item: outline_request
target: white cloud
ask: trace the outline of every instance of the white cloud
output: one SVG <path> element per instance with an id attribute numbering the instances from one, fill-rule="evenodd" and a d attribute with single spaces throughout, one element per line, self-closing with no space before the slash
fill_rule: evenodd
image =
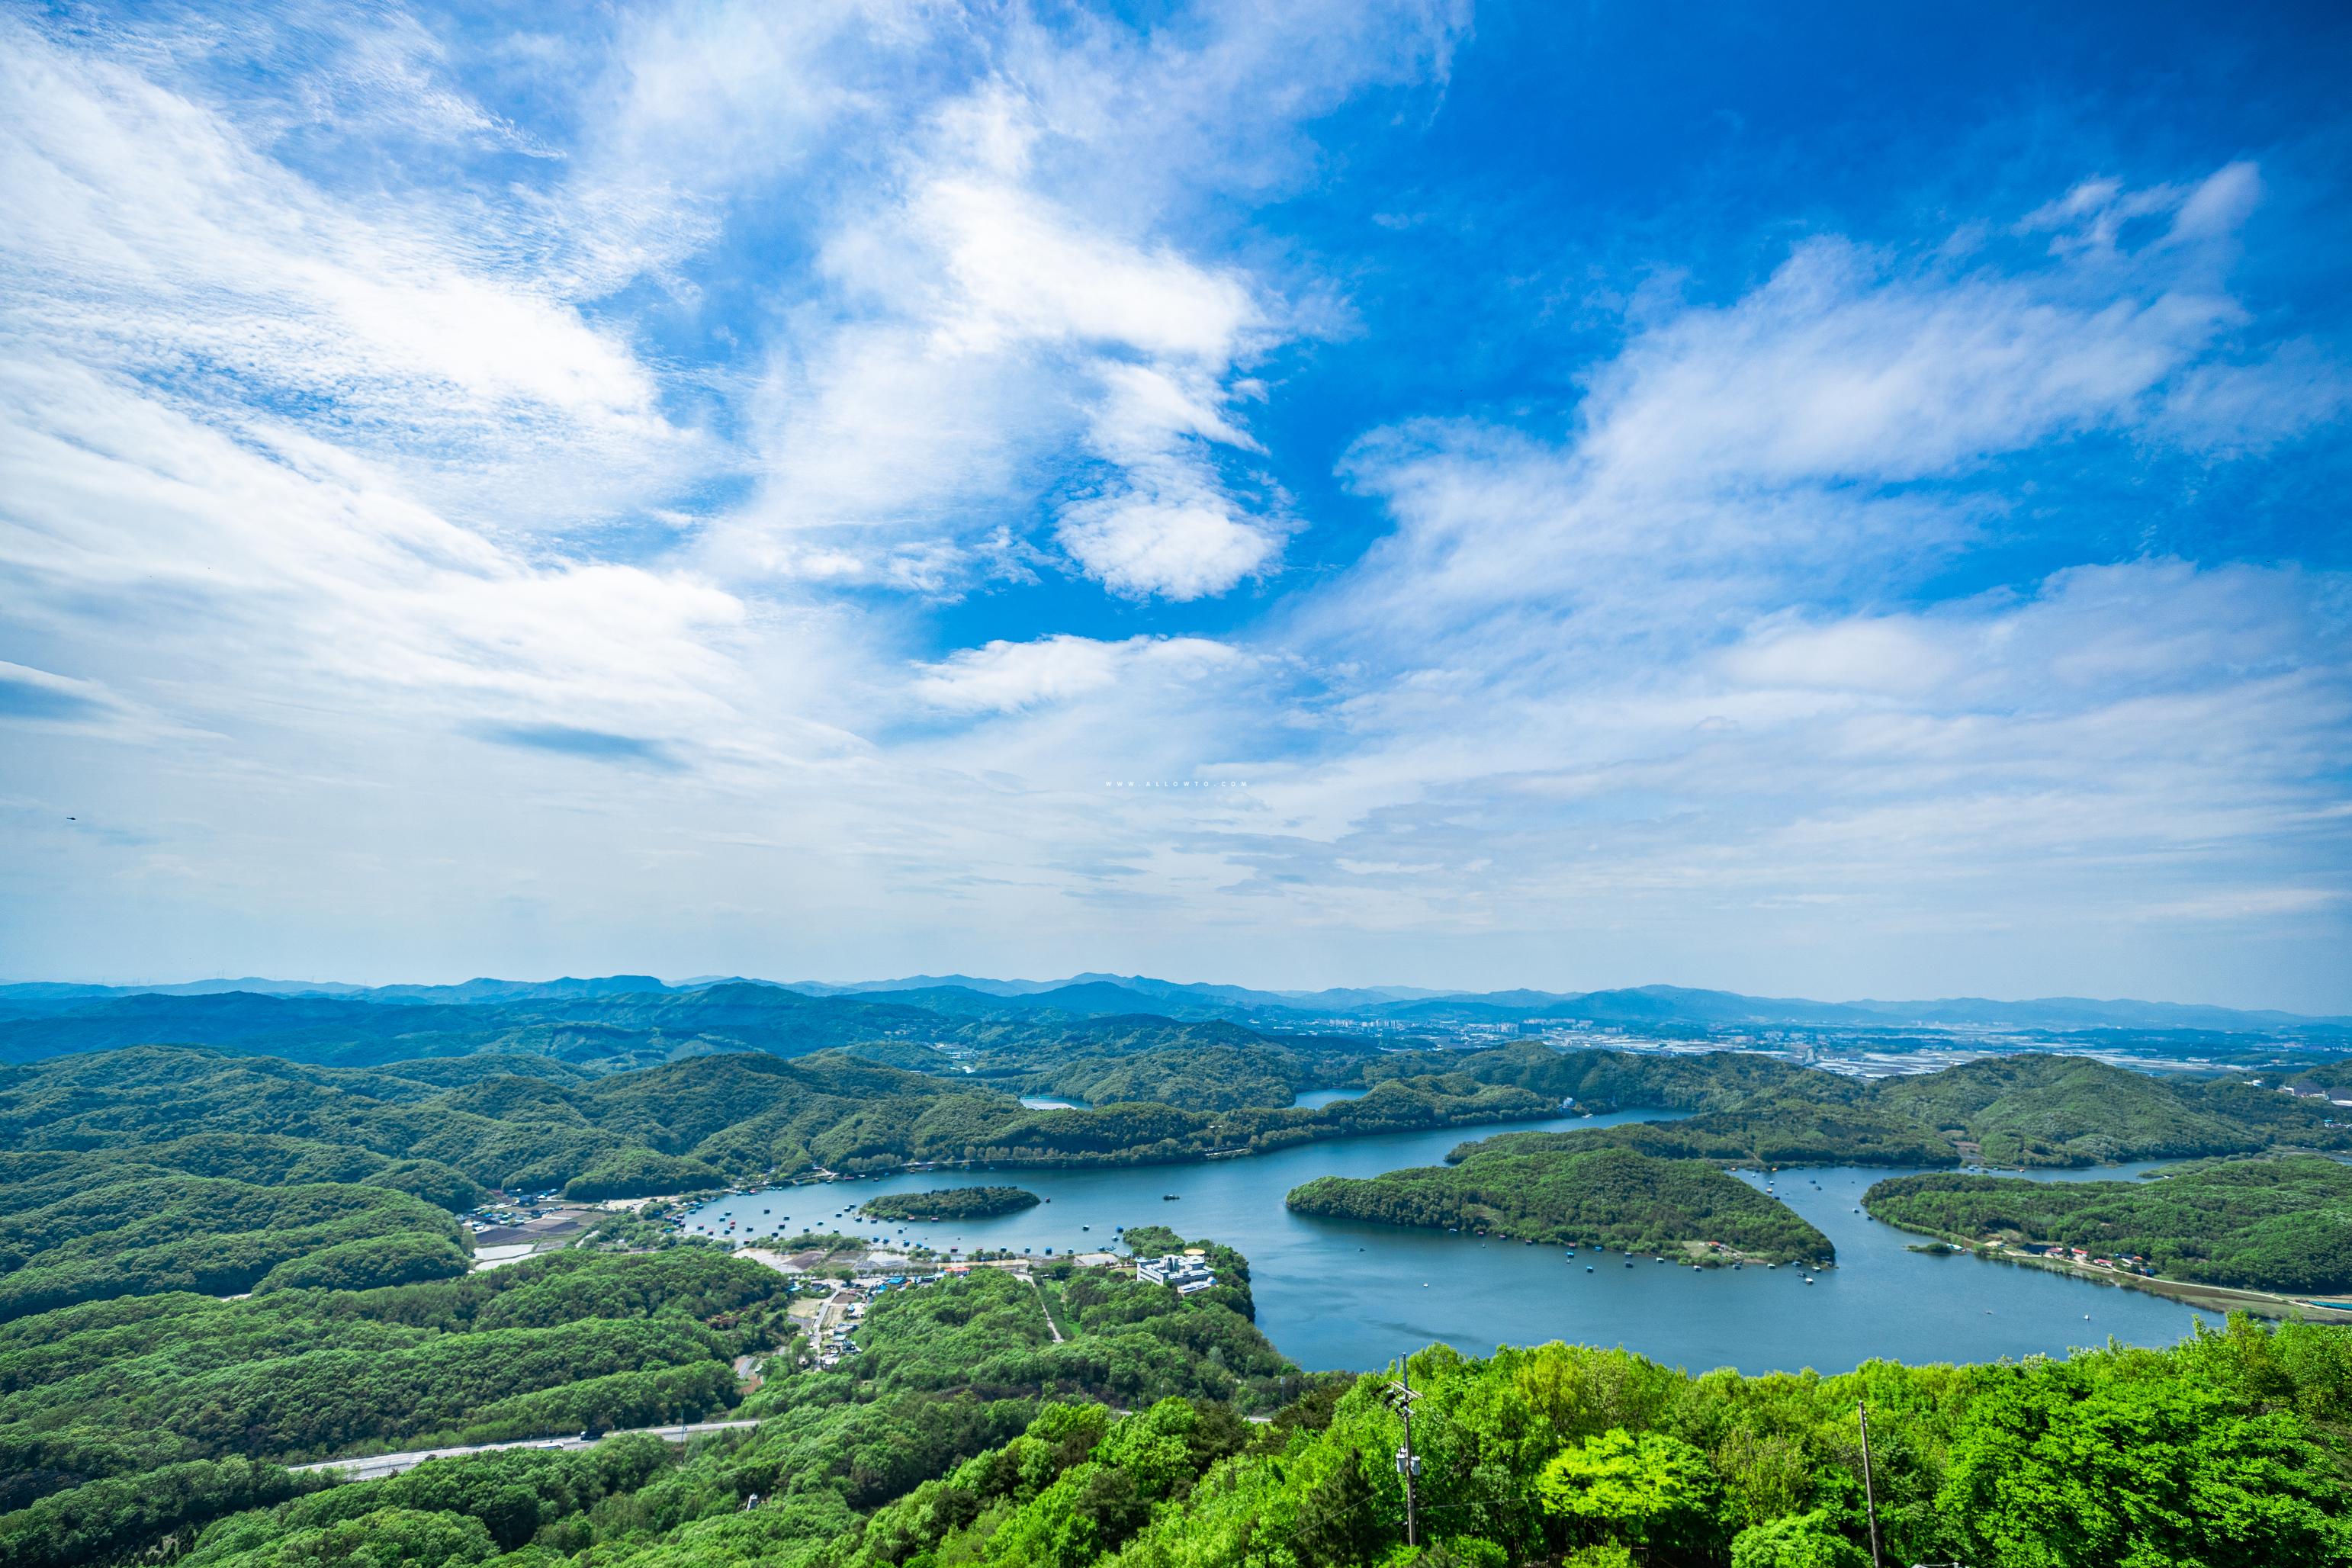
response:
<path id="1" fill-rule="evenodd" d="M 1049 47 L 1022 26 L 1012 47 L 918 118 L 892 120 L 862 153 L 874 177 L 821 216 L 820 292 L 796 304 L 768 369 L 757 427 L 766 474 L 757 500 L 713 531 L 710 558 L 726 569 L 790 574 L 810 549 L 793 535 L 832 530 L 824 550 L 872 555 L 920 537 L 950 555 L 998 530 L 1051 531 L 1077 572 L 1125 597 L 1203 598 L 1272 570 L 1294 522 L 1275 487 L 1232 468 L 1264 451 L 1236 409 L 1255 389 L 1243 374 L 1253 360 L 1307 329 L 1272 280 L 1188 252 L 1171 219 L 1192 188 L 1233 179 L 1244 135 L 1281 139 L 1297 115 L 1342 91 L 1357 72 L 1404 71 L 1427 55 L 1363 20 L 1326 31 L 1313 94 L 1286 109 L 1267 100 L 1176 142 L 1146 133 L 1151 118 L 1198 113 L 1221 83 L 1273 69 L 1265 34 L 1291 25 L 1237 13 L 1213 16 L 1198 42 L 1136 44 L 1091 28 L 1079 47 Z M 1165 79 L 1165 95 L 1126 100 L 1139 74 Z M 1086 483 L 1055 488 L 1074 463 L 1092 465 Z"/>
<path id="2" fill-rule="evenodd" d="M 1267 565 L 1277 546 L 1266 531 L 1243 520 L 1211 498 L 1172 504 L 1131 494 L 1119 499 L 1079 505 L 1065 511 L 1056 537 L 1085 571 L 1114 592 L 1139 596 L 1157 595 L 1180 602 L 1222 594 Z"/>
<path id="3" fill-rule="evenodd" d="M 515 236 L 482 232 L 483 213 L 405 206 L 395 216 L 338 199 L 270 158 L 218 110 L 108 56 L 65 48 L 19 21 L 0 26 L 0 259 L 15 353 L 109 365 L 214 418 L 255 404 L 331 427 L 333 440 L 404 468 L 444 503 L 509 526 L 562 521 L 634 500 L 709 454 L 661 414 L 656 381 L 622 340 L 588 321 L 575 301 L 508 252 Z"/>
<path id="4" fill-rule="evenodd" d="M 2262 195 L 2262 184 L 2257 165 L 2246 160 L 2230 163 L 2198 184 L 2182 201 L 2175 216 L 2168 237 L 2175 242 L 2199 242 L 2231 236 L 2254 209 Z"/>
<path id="5" fill-rule="evenodd" d="M 1959 663 L 1954 653 L 1902 618 L 1871 617 L 1816 626 L 1766 627 L 1731 649 L 1725 659 L 1729 672 L 1741 682 L 1762 686 L 1790 686 L 1853 692 L 1919 692 L 1932 689 L 1948 679 Z"/>
<path id="6" fill-rule="evenodd" d="M 954 712 L 1012 712 L 1064 702 L 1111 688 L 1141 671 L 1159 678 L 1196 679 L 1204 672 L 1231 668 L 1244 657 L 1225 644 L 1204 638 L 1141 637 L 1116 642 L 1064 635 L 1021 643 L 995 640 L 978 648 L 962 650 L 938 663 L 923 667 L 913 689 L 920 700 L 934 707 Z"/>
<path id="7" fill-rule="evenodd" d="M 2248 164 L 2143 191 L 2092 180 L 1992 244 L 2036 263 L 1923 237 L 1921 256 L 1820 237 L 1738 299 L 1638 315 L 1556 430 L 1437 421 L 1374 433 L 1350 463 L 1395 530 L 1360 566 L 1307 584 L 1275 578 L 1299 516 L 1266 472 L 1281 349 L 1319 331 L 1334 285 L 1250 216 L 1315 175 L 1318 118 L 1367 84 L 1442 79 L 1458 8 L 1208 6 L 1142 30 L 924 5 L 685 5 L 629 16 L 596 36 L 499 43 L 557 51 L 538 82 L 595 81 L 547 120 L 578 137 L 550 147 L 457 89 L 429 37 L 355 25 L 304 87 L 257 104 L 185 50 L 0 26 L 0 569 L 11 584 L 0 716 L 41 746 L 2 748 L 0 877 L 0 939 L 201 955 L 321 931 L 385 967 L 523 967 L 905 968 L 1082 951 L 1085 963 L 1339 966 L 1434 977 L 1675 977 L 1803 990 L 1838 962 L 1927 968 L 1977 937 L 2077 956 L 2121 927 L 2288 942 L 2343 910 L 2347 588 L 2324 573 L 2136 557 L 2011 482 L 2005 467 L 2102 437 L 2220 463 L 2340 418 L 2344 382 L 2321 342 L 2271 351 L 2225 283 L 2261 176 Z M 1100 585 L 1094 631 L 1267 581 L 1272 614 L 1213 608 L 1218 637 L 1059 636 L 1029 618 L 1052 592 L 959 608 L 952 625 L 1024 633 L 910 665 L 927 600 L 1064 572 Z M 1994 532 L 2035 545 L 2000 584 L 1969 549 Z M 64 817 L 119 822 L 117 840 L 59 836 Z"/>
<path id="8" fill-rule="evenodd" d="M 1558 443 L 1456 423 L 1375 432 L 1351 456 L 1351 477 L 1388 502 L 1399 527 L 1331 608 L 1358 624 L 1406 622 L 1458 637 L 1466 607 L 1526 603 L 1601 606 L 1630 589 L 1629 612 L 1723 615 L 1800 581 L 1817 591 L 1862 588 L 1893 560 L 1948 558 L 2004 503 L 1968 481 L 2012 455 L 2109 431 L 2163 440 L 2285 425 L 2293 356 L 2225 366 L 2219 353 L 2246 312 L 2215 284 L 2208 253 L 2147 240 L 2130 269 L 2070 258 L 2039 271 L 1953 270 L 1940 258 L 1913 264 L 1831 237 L 1801 243 L 1764 284 L 1727 305 L 1693 307 L 1640 321 L 1622 351 L 1591 374 L 1573 431 Z M 2120 198 L 2102 184 L 2084 205 L 2102 210 Z"/>
<path id="9" fill-rule="evenodd" d="M 1601 487 L 1656 490 L 1738 480 L 1780 483 L 1807 479 L 1904 481 L 1948 472 L 1990 455 L 2128 416 L 2142 395 L 2210 343 L 2219 329 L 2242 313 L 2225 298 L 2166 290 L 2145 300 L 2070 305 L 2036 280 L 1983 277 L 1950 280 L 1894 277 L 1853 246 L 1820 240 L 1802 247 L 1763 288 L 1726 310 L 1699 310 L 1644 333 L 1594 382 L 1580 447 Z"/>
<path id="10" fill-rule="evenodd" d="M 593 562 L 534 564 L 419 506 L 386 472 L 288 428 L 253 421 L 229 437 L 112 378 L 79 369 L 0 364 L 0 464 L 10 476 L 15 505 L 0 524 L 0 563 L 35 591 L 21 612 L 60 638 L 138 637 L 102 656 L 219 683 L 197 705 L 219 714 L 286 700 L 398 701 L 455 716 L 488 711 L 625 720 L 672 733 L 699 731 L 723 715 L 730 660 L 717 648 L 744 612 L 733 597 L 688 577 Z"/>
<path id="11" fill-rule="evenodd" d="M 1248 286 L 1232 274 L 1190 262 L 1164 246 L 1150 247 L 1093 231 L 1037 196 L 1002 180 L 943 174 L 929 179 L 912 198 L 907 216 L 915 229 L 940 247 L 953 303 L 933 330 L 965 352 L 982 352 L 1008 343 L 1106 345 L 1147 356 L 1219 370 L 1265 321 Z"/>

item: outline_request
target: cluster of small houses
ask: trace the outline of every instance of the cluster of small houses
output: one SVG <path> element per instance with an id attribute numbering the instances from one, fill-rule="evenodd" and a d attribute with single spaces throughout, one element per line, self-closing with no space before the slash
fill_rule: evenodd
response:
<path id="1" fill-rule="evenodd" d="M 2323 1088 L 2305 1080 L 2277 1085 L 2277 1091 L 2294 1098 L 2320 1100 L 2333 1107 L 2352 1109 L 2352 1092 L 2342 1089 Z M 2247 1087 L 2257 1088 L 2265 1087 L 2263 1079 L 2247 1079 Z M 2338 1124 L 2331 1119 L 2325 1124 L 2331 1127 Z"/>
<path id="2" fill-rule="evenodd" d="M 2015 1250 L 2032 1255 L 2153 1278 L 2157 1273 L 2151 1263 L 2141 1255 L 2128 1255 L 2119 1258 L 2098 1257 L 2087 1249 L 2056 1243 L 2021 1242 L 2015 1245 Z"/>
<path id="3" fill-rule="evenodd" d="M 2352 1108 L 2352 1093 L 2323 1088 L 2306 1083 L 2280 1085 L 2278 1091 L 2294 1097 L 2324 1100 L 2336 1106 Z M 2253 1086 L 2260 1087 L 2260 1080 L 2253 1080 Z"/>
<path id="4" fill-rule="evenodd" d="M 461 1216 L 461 1222 L 469 1231 L 478 1234 L 489 1230 L 519 1226 L 529 1221 L 542 1218 L 547 1207 L 558 1202 L 560 1195 L 556 1191 L 522 1194 L 509 1199 L 487 1203 Z"/>

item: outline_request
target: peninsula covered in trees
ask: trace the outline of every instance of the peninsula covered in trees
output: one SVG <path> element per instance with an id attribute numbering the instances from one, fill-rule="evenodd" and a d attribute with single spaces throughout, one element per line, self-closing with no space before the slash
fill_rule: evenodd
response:
<path id="1" fill-rule="evenodd" d="M 2062 1247 L 2169 1279 L 2269 1291 L 2306 1294 L 2352 1292 L 2352 1167 L 2330 1158 L 2303 1157 L 2205 1163 L 2136 1182 L 2037 1183 L 2020 1179 L 1941 1173 L 1888 1179 L 1868 1189 L 1863 1203 L 1873 1217 L 1967 1245 L 1990 1238 L 2034 1252 Z"/>
<path id="2" fill-rule="evenodd" d="M 1780 1203 L 1706 1162 L 1664 1160 L 1619 1148 L 1477 1152 L 1455 1165 L 1400 1170 L 1365 1180 L 1323 1176 L 1293 1190 L 1286 1201 L 1294 1211 L 1320 1216 L 1478 1233 L 1553 1244 L 1591 1245 L 1711 1261 L 1830 1261 L 1835 1251 L 1828 1237 Z"/>
<path id="3" fill-rule="evenodd" d="M 1013 1186 L 967 1186 L 921 1192 L 884 1194 L 862 1205 L 860 1213 L 873 1219 L 889 1220 L 942 1221 L 1000 1216 L 1034 1206 L 1041 1201 L 1035 1194 Z"/>

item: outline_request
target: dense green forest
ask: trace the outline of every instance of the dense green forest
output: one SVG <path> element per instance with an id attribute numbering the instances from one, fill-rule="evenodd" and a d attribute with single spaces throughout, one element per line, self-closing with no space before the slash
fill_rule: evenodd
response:
<path id="1" fill-rule="evenodd" d="M 1553 1133 L 1510 1134 L 1458 1150 L 1570 1148 L 1612 1144 L 1654 1155 L 1766 1165 L 1809 1163 L 1947 1164 L 1962 1158 L 2006 1166 L 2077 1166 L 2139 1159 L 2210 1157 L 2281 1147 L 2352 1149 L 2352 1124 L 2334 1126 L 2335 1109 L 2227 1079 L 2159 1078 L 2075 1057 L 2043 1054 L 1986 1058 L 1931 1073 L 1864 1082 L 1745 1052 L 1667 1056 L 1552 1048 L 1528 1042 L 1455 1061 L 1456 1069 L 1484 1082 L 1568 1098 L 1594 1111 L 1656 1106 L 1698 1112 L 1685 1120 Z M 1426 1054 L 1397 1057 L 1362 1069 L 1366 1073 L 1425 1071 Z"/>
<path id="2" fill-rule="evenodd" d="M 790 1345 L 787 1279 L 711 1248 L 686 1247 L 635 1257 L 572 1251 L 455 1280 L 362 1291 L 304 1290 L 230 1302 L 184 1293 L 73 1307 L 0 1325 L 0 1563 L 72 1563 L 200 1525 L 214 1515 L 293 1494 L 299 1484 L 256 1463 L 743 1414 L 772 1418 L 729 1471 L 745 1490 L 804 1492 L 832 1529 L 1021 1428 L 1047 1397 L 1077 1397 L 1130 1406 L 1178 1394 L 1246 1409 L 1278 1405 L 1307 1384 L 1254 1327 L 1245 1259 L 1219 1247 L 1220 1284 L 1189 1298 L 1118 1274 L 1058 1268 L 1034 1284 L 994 1269 L 880 1299 L 859 1330 L 860 1353 L 837 1370 L 784 1374 L 743 1397 L 732 1358 Z M 313 1500 L 308 1520 L 342 1505 Z"/>
<path id="3" fill-rule="evenodd" d="M 782 1340 L 786 1288 L 780 1275 L 702 1247 L 637 1256 L 568 1253 L 460 1279 L 359 1290 L 298 1289 L 228 1301 L 186 1291 L 89 1302 L 0 1323 L 0 1505 L 17 1510 L 0 1520 L 0 1561 L 76 1560 L 41 1557 L 37 1539 L 122 1512 L 161 1533 L 178 1521 L 153 1517 L 156 1500 L 180 1497 L 194 1518 L 257 1483 L 251 1460 L 296 1461 L 398 1446 L 489 1440 L 702 1415 L 733 1401 L 732 1357 Z"/>
<path id="4" fill-rule="evenodd" d="M 394 1480 L 302 1490 L 282 1472 L 249 1466 L 116 1493 L 106 1507 L 37 1508 L 0 1519 L 0 1562 L 77 1562 L 174 1525 L 204 1568 L 279 1568 L 324 1563 L 495 1563 L 499 1568 L 949 1567 L 1329 1568 L 1574 1563 L 1577 1568 L 1861 1568 L 1868 1562 L 1856 1402 L 1870 1407 L 1872 1485 L 1887 1561 L 1982 1563 L 2000 1568 L 2269 1568 L 2352 1563 L 2352 1453 L 2341 1413 L 2352 1405 L 2352 1336 L 2340 1330 L 2233 1322 L 2168 1351 L 2110 1349 L 2017 1364 L 1913 1367 L 1877 1362 L 1840 1376 L 1686 1374 L 1624 1352 L 1551 1344 L 1473 1360 L 1439 1347 L 1412 1359 L 1421 1550 L 1404 1549 L 1402 1485 L 1389 1458 L 1403 1437 L 1385 1374 L 1267 1380 L 1280 1404 L 1263 1424 L 1209 1390 L 1171 1388 L 1108 1405 L 1055 1394 L 1045 1334 L 1030 1289 L 992 1274 L 966 1283 L 977 1310 L 966 1317 L 950 1292 L 908 1294 L 893 1326 L 877 1306 L 868 1338 L 947 1336 L 929 1367 L 898 1363 L 849 1390 L 829 1376 L 789 1379 L 739 1406 L 767 1417 L 754 1432 L 712 1435 L 685 1452 L 629 1437 L 576 1454 L 528 1450 L 434 1461 Z M 163 1520 L 162 1510 L 197 1500 L 212 1519 Z M 982 1370 L 971 1384 L 953 1382 L 952 1354 Z"/>
<path id="5" fill-rule="evenodd" d="M 940 1020 L 933 1012 L 892 1002 L 807 995 L 776 987 L 740 984 L 691 992 L 539 997 L 508 1003 L 397 1005 L 235 992 L 211 995 L 135 994 L 0 1020 L 0 1062 L 162 1042 L 213 1045 L 321 1065 L 364 1067 L 415 1059 L 495 1052 L 618 1068 L 659 1063 L 688 1051 L 760 1050 L 785 1056 L 928 1030 Z"/>
<path id="6" fill-rule="evenodd" d="M 1129 1055 L 1097 1054 L 1088 1039 L 1086 1052 L 1024 1079 L 1024 1089 L 1073 1099 L 1090 1104 L 1150 1100 L 1215 1110 L 1290 1105 L 1299 1090 L 1347 1075 L 1355 1059 L 1309 1055 L 1263 1043 L 1207 1043 L 1189 1047 L 1164 1047 Z M 1432 1068 L 1442 1072 L 1456 1064 L 1433 1060 Z"/>
<path id="7" fill-rule="evenodd" d="M 280 1185 L 190 1174 L 106 1152 L 0 1154 L 0 1321 L 84 1300 L 174 1290 L 226 1294 L 326 1285 L 354 1287 L 394 1284 L 464 1273 L 471 1262 L 462 1232 L 446 1208 L 394 1186 L 346 1182 L 295 1182 Z M 169 1158 L 177 1152 L 168 1143 L 152 1152 Z"/>
<path id="8" fill-rule="evenodd" d="M 1301 1209 L 1654 1251 L 1691 1239 L 1796 1261 L 1829 1258 L 1827 1239 L 1717 1165 L 1816 1160 L 2079 1163 L 2101 1158 L 2342 1146 L 2319 1104 L 2226 1080 L 2157 1079 L 2072 1058 L 2025 1056 L 1868 1085 L 1747 1053 L 1663 1057 L 1525 1044 L 1433 1053 L 1260 1036 L 1222 1021 L 929 1012 L 885 1002 L 815 1010 L 723 986 L 703 994 L 533 1002 L 502 1022 L 485 1007 L 387 1006 L 359 1034 L 299 1005 L 264 1022 L 316 1062 L 257 1054 L 247 998 L 223 1004 L 212 1044 L 154 1045 L 124 1010 L 68 1018 L 99 1045 L 0 1068 L 0 1566 L 178 1561 L 247 1568 L 676 1565 L 1325 1568 L 1539 1564 L 1855 1568 L 1864 1560 L 1853 1401 L 1868 1397 L 1889 1559 L 2019 1565 L 2352 1563 L 2352 1334 L 2238 1322 L 2168 1352 L 2111 1350 L 2006 1367 L 1866 1367 L 1841 1377 L 1688 1375 L 1624 1353 L 1561 1346 L 1415 1360 L 1427 1551 L 1406 1552 L 1385 1379 L 1301 1374 L 1255 1327 L 1248 1259 L 1204 1237 L 1218 1284 L 1189 1298 L 1109 1268 L 990 1269 L 876 1297 L 836 1366 L 800 1366 L 790 1278 L 620 1215 L 582 1247 L 476 1273 L 457 1215 L 496 1188 L 614 1197 L 793 1173 L 890 1170 L 919 1162 L 1049 1165 L 1191 1159 L 1360 1133 L 1649 1105 L 1695 1112 L 1678 1122 L 1496 1137 L 1462 1146 L 1449 1166 L 1300 1188 Z M 2294 1160 L 2216 1163 L 2157 1183 L 2046 1185 L 1944 1175 L 1881 1184 L 1872 1200 L 2053 1241 L 2084 1225 L 2179 1269 L 2319 1267 L 2344 1255 L 2343 1166 Z M 645 1438 L 435 1460 L 393 1481 L 339 1484 L 282 1467 L 325 1457 L 727 1415 L 760 1422 L 678 1447 Z M 1371 1092 L 1315 1111 L 1289 1108 L 1298 1088 L 1355 1084 Z M 1014 1094 L 1048 1086 L 1094 1109 L 1032 1112 Z M 1150 1225 L 1126 1233 L 1138 1249 L 1176 1249 L 1184 1238 Z"/>
<path id="9" fill-rule="evenodd" d="M 930 1221 L 990 1217 L 1013 1213 L 1040 1204 L 1037 1194 L 1012 1186 L 965 1186 L 920 1192 L 886 1194 L 866 1202 L 858 1212 L 869 1217 L 884 1220 L 919 1220 Z"/>
<path id="10" fill-rule="evenodd" d="M 1539 1096 L 1454 1071 L 1388 1079 L 1365 1097 L 1313 1110 L 1264 1107 L 1218 1111 L 1136 1102 L 1077 1110 L 1030 1110 L 1015 1096 L 964 1079 L 907 1072 L 830 1050 L 789 1060 L 751 1051 L 695 1057 L 651 1068 L 574 1079 L 514 1073 L 496 1055 L 436 1063 L 430 1077 L 412 1077 L 408 1062 L 365 1069 L 330 1068 L 193 1047 L 147 1047 L 55 1058 L 0 1070 L 0 1148 L 18 1151 L 138 1150 L 194 1137 L 265 1134 L 373 1156 L 366 1168 L 444 1166 L 459 1179 L 515 1192 L 567 1188 L 572 1197 L 625 1196 L 815 1170 L 866 1174 L 923 1161 L 1042 1165 L 1167 1162 L 1276 1148 L 1317 1138 L 1528 1118 L 1549 1109 Z"/>
<path id="11" fill-rule="evenodd" d="M 2200 1163 L 2138 1182 L 2053 1183 L 1943 1173 L 1890 1179 L 1874 1184 L 1863 1198 L 1867 1213 L 1897 1226 L 1969 1242 L 1995 1236 L 2015 1244 L 2059 1244 L 2113 1258 L 2141 1257 L 2163 1278 L 2294 1293 L 2352 1291 L 2352 1166 L 2322 1156 Z"/>
<path id="12" fill-rule="evenodd" d="M 1146 1091 L 1186 1058 L 1214 1048 L 1243 1052 L 1246 1058 L 1207 1078 L 1202 1109 L 1288 1104 L 1295 1089 L 1321 1081 L 1320 1058 L 1359 1059 L 1375 1053 L 1369 1041 L 1263 1033 L 1221 1017 L 1166 1016 L 1112 986 L 1057 1008 L 949 987 L 877 996 L 818 996 L 762 984 L 725 984 L 688 991 L 643 990 L 455 1001 L 381 1001 L 232 993 L 197 995 L 143 994 L 44 1003 L 0 999 L 0 1064 L 158 1043 L 197 1044 L 325 1067 L 362 1068 L 452 1058 L 486 1053 L 603 1072 L 639 1068 L 697 1055 L 751 1051 L 788 1058 L 847 1047 L 887 1065 L 916 1070 L 965 1070 L 1028 1086 L 1064 1072 L 1086 1079 L 1156 1053 L 1131 1086 Z M 1062 1091 L 1099 1102 L 1123 1096 Z"/>
<path id="13" fill-rule="evenodd" d="M 1456 1165 L 1399 1170 L 1369 1180 L 1323 1176 L 1291 1191 L 1286 1201 L 1292 1210 L 1319 1216 L 1474 1232 L 1554 1244 L 1606 1246 L 1622 1251 L 1681 1254 L 1686 1244 L 1717 1244 L 1737 1254 L 1767 1261 L 1830 1261 L 1835 1251 L 1826 1237 L 1783 1205 L 1705 1162 L 1664 1160 L 1618 1148 L 1477 1152 Z"/>

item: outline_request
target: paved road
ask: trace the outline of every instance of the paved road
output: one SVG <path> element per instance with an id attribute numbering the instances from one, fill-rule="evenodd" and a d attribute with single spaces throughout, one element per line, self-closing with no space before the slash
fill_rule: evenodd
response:
<path id="1" fill-rule="evenodd" d="M 575 1435 L 558 1438 L 540 1438 L 346 1458 L 290 1467 L 293 1471 L 341 1471 L 352 1480 L 375 1480 L 400 1474 L 429 1459 L 520 1448 L 579 1450 L 593 1446 Z M 757 1420 L 740 1419 L 642 1428 L 635 1431 L 681 1443 L 691 1434 L 754 1427 Z M 629 1435 L 614 1431 L 604 1436 Z"/>

